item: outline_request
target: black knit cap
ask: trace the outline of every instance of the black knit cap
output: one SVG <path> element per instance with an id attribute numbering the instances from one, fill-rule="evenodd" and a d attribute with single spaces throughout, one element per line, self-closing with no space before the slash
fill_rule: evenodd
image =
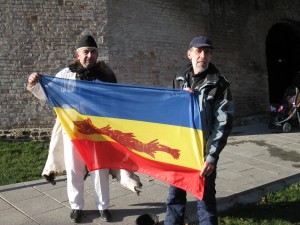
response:
<path id="1" fill-rule="evenodd" d="M 91 47 L 98 48 L 96 43 L 94 39 L 91 35 L 86 35 L 82 37 L 79 41 L 77 45 L 77 49 L 84 47 Z"/>

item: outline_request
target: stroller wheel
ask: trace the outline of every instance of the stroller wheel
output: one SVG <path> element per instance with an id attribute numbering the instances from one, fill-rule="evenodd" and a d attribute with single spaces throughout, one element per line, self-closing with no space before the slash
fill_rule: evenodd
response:
<path id="1" fill-rule="evenodd" d="M 284 123 L 282 128 L 283 132 L 288 133 L 290 132 L 292 128 L 291 124 L 287 122 L 288 123 Z"/>

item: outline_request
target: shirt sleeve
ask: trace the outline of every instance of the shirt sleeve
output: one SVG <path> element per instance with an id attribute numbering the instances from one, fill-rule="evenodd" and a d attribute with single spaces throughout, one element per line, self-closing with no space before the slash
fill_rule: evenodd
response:
<path id="1" fill-rule="evenodd" d="M 27 90 L 29 91 L 36 97 L 40 100 L 44 100 L 43 101 L 47 100 L 47 98 L 43 89 L 40 84 L 41 83 L 37 83 L 37 84 L 31 87 L 28 87 L 27 85 Z"/>
<path id="2" fill-rule="evenodd" d="M 232 129 L 233 124 L 233 120 L 234 108 L 231 92 L 229 86 L 220 94 L 220 96 L 216 100 L 214 106 L 214 120 L 212 129 L 206 144 L 206 152 L 208 152 L 206 159 L 206 161 L 216 165 L 219 159 L 219 155 L 227 143 L 228 137 Z"/>

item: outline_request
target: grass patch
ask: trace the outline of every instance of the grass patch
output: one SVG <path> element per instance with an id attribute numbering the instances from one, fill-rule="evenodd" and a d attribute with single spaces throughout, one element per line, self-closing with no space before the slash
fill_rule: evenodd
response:
<path id="1" fill-rule="evenodd" d="M 260 201 L 256 203 L 244 205 L 237 205 L 219 214 L 219 225 L 300 225 L 300 181 L 294 184 L 281 190 L 268 193 L 266 196 L 262 197 Z M 198 223 L 192 223 L 191 225 L 198 225 Z"/>
<path id="2" fill-rule="evenodd" d="M 269 193 L 261 199 L 261 201 L 255 204 L 242 205 L 238 205 L 233 208 L 228 210 L 224 212 L 219 215 L 219 224 L 224 225 L 291 225 L 300 224 L 300 181 L 290 186 L 279 191 Z"/>
<path id="3" fill-rule="evenodd" d="M 10 184 L 40 179 L 42 178 L 41 174 L 45 164 L 47 158 L 49 145 L 45 143 L 37 142 L 16 142 L 0 141 L 0 186 Z"/>

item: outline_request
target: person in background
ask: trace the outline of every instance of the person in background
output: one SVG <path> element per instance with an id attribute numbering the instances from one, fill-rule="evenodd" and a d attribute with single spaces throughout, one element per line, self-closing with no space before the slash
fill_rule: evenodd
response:
<path id="1" fill-rule="evenodd" d="M 106 63 L 102 61 L 98 61 L 98 47 L 94 39 L 91 35 L 84 35 L 79 41 L 76 48 L 76 61 L 56 74 L 56 77 L 68 79 L 76 79 L 94 81 L 98 81 L 116 83 L 117 81 L 114 72 L 110 69 Z M 72 210 L 70 216 L 71 221 L 78 224 L 81 220 L 82 214 L 82 210 L 84 207 L 84 177 L 86 173 L 86 168 L 85 164 L 80 156 L 76 151 L 74 146 L 64 130 L 62 128 L 62 136 L 64 152 L 64 161 L 66 169 L 67 181 L 67 190 L 69 202 Z M 100 218 L 105 221 L 111 221 L 111 215 L 109 209 L 108 211 L 109 203 L 109 169 L 101 169 L 99 170 L 89 172 L 93 182 L 95 193 L 95 200 L 96 206 L 100 213 Z M 40 74 L 35 72 L 29 76 L 27 89 L 33 93 L 38 99 L 46 100 L 45 94 L 39 83 Z"/>
<path id="2" fill-rule="evenodd" d="M 218 224 L 216 197 L 216 190 L 215 186 L 217 165 L 220 153 L 227 143 L 227 139 L 232 129 L 233 123 L 233 103 L 230 88 L 230 84 L 226 78 L 220 74 L 217 68 L 211 63 L 213 46 L 211 40 L 204 36 L 194 37 L 191 41 L 187 52 L 187 56 L 190 62 L 183 67 L 176 75 L 173 81 L 173 88 L 182 89 L 193 93 L 198 96 L 204 141 L 204 150 L 205 160 L 204 165 L 200 172 L 199 176 L 205 177 L 203 200 L 197 199 L 197 209 L 199 224 L 204 225 L 214 225 Z M 166 203 L 167 209 L 164 225 L 184 225 L 184 220 L 187 200 L 186 197 L 186 191 L 171 185 L 169 191 L 169 195 Z"/>

